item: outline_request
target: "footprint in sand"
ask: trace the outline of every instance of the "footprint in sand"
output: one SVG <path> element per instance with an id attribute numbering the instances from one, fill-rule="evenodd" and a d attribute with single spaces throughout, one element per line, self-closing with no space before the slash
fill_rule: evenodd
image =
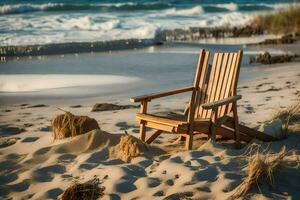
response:
<path id="1" fill-rule="evenodd" d="M 0 138 L 0 148 L 4 148 L 15 144 L 20 138 L 18 137 L 11 137 L 9 138 Z"/>
<path id="2" fill-rule="evenodd" d="M 183 161 L 180 156 L 175 156 L 177 157 L 170 158 L 170 161 L 175 163 L 179 163 L 179 164 L 183 163 Z"/>
<path id="3" fill-rule="evenodd" d="M 153 188 L 159 186 L 161 184 L 161 180 L 158 178 L 147 177 L 143 177 L 138 179 L 134 183 L 137 188 Z"/>
<path id="4" fill-rule="evenodd" d="M 152 195 L 155 196 L 164 196 L 164 194 L 165 196 L 164 191 L 161 190 L 156 192 Z"/>
<path id="5" fill-rule="evenodd" d="M 128 193 L 137 189 L 137 187 L 133 184 L 134 182 L 134 180 L 123 180 L 125 179 L 122 180 L 117 183 L 116 184 L 115 186 L 117 191 L 121 193 Z"/>
<path id="6" fill-rule="evenodd" d="M 25 143 L 29 143 L 34 142 L 40 138 L 38 137 L 29 137 L 25 138 L 20 142 Z"/>
<path id="7" fill-rule="evenodd" d="M 78 156 L 71 154 L 64 154 L 62 155 L 57 158 L 58 162 L 66 163 L 70 163 L 74 161 L 74 159 Z"/>
<path id="8" fill-rule="evenodd" d="M 38 130 L 43 132 L 47 132 L 51 131 L 51 127 L 49 126 L 45 126 L 47 127 L 42 127 Z"/>
<path id="9" fill-rule="evenodd" d="M 192 180 L 203 181 L 213 182 L 217 180 L 218 171 L 216 167 L 214 166 L 208 166 L 207 169 L 201 170 L 195 173 L 193 176 Z"/>
<path id="10" fill-rule="evenodd" d="M 165 181 L 165 184 L 169 186 L 173 186 L 174 185 L 174 181 L 171 179 L 167 179 L 169 180 Z"/>
<path id="11" fill-rule="evenodd" d="M 247 104 L 249 105 L 245 106 L 245 110 L 246 108 L 245 113 L 250 114 L 255 113 L 254 109 L 251 105 Z"/>
<path id="12" fill-rule="evenodd" d="M 7 188 L 9 191 L 20 192 L 26 191 L 29 187 L 30 185 L 30 180 L 28 179 L 26 179 L 18 183 L 11 185 L 7 185 Z"/>
<path id="13" fill-rule="evenodd" d="M 211 189 L 209 187 L 205 186 L 201 187 L 197 187 L 196 189 L 201 192 L 205 192 L 210 193 L 211 191 Z"/>
<path id="14" fill-rule="evenodd" d="M 45 147 L 43 148 L 42 148 L 36 151 L 33 155 L 35 156 L 39 156 L 48 152 L 51 150 L 51 147 Z"/>
<path id="15" fill-rule="evenodd" d="M 58 196 L 63 193 L 63 190 L 59 188 L 55 188 L 48 190 L 46 193 L 48 198 L 55 199 L 57 199 Z"/>
<path id="16" fill-rule="evenodd" d="M 172 194 L 164 198 L 164 200 L 168 200 L 181 199 L 189 199 L 195 194 L 192 192 L 185 192 L 181 193 L 178 193 Z"/>
<path id="17" fill-rule="evenodd" d="M 1 185 L 5 185 L 14 181 L 18 179 L 18 175 L 15 173 L 4 173 L 6 174 L 1 174 L 0 177 L 0 181 Z"/>
<path id="18" fill-rule="evenodd" d="M 136 129 L 136 131 L 138 127 L 135 125 L 131 125 L 124 121 L 125 122 L 117 122 L 115 125 L 121 129 L 119 130 L 127 130 L 133 128 L 131 129 Z"/>
<path id="19" fill-rule="evenodd" d="M 52 166 L 48 166 L 40 168 L 34 171 L 32 175 L 34 181 L 41 182 L 49 182 L 53 180 L 54 176 L 54 174 L 61 174 L 65 173 L 66 169 L 65 166 L 59 165 L 50 165 Z"/>
<path id="20" fill-rule="evenodd" d="M 25 131 L 25 129 L 17 127 L 13 127 L 8 125 L 1 125 L 0 128 L 0 136 L 3 137 L 8 137 L 10 136 L 19 134 Z"/>

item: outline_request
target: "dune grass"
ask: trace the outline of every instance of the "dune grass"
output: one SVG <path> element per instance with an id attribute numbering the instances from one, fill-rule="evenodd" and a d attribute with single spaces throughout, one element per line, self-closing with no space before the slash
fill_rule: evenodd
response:
<path id="1" fill-rule="evenodd" d="M 282 147 L 279 152 L 272 152 L 267 148 L 262 147 L 260 144 L 253 144 L 248 147 L 245 154 L 241 158 L 245 159 L 248 162 L 245 166 L 245 176 L 240 185 L 236 187 L 232 195 L 232 199 L 243 197 L 248 193 L 254 188 L 258 188 L 259 191 L 261 191 L 260 186 L 267 184 L 272 187 L 276 185 L 281 171 L 288 170 L 292 168 L 299 169 L 300 163 L 300 158 L 298 154 L 296 149 L 287 150 L 286 146 Z"/>
<path id="2" fill-rule="evenodd" d="M 76 182 L 66 189 L 62 195 L 60 199 L 61 200 L 94 200 L 99 199 L 104 195 L 103 191 L 106 189 L 104 187 L 99 185 L 100 184 L 100 180 L 98 178 L 94 178 L 94 179 L 85 183 L 78 183 Z"/>
<path id="3" fill-rule="evenodd" d="M 290 125 L 299 124 L 300 122 L 300 94 L 295 102 L 295 103 L 285 109 L 278 110 L 273 114 L 272 119 L 272 120 L 279 119 L 282 121 L 284 128 L 285 132 L 286 130 L 286 135 L 289 131 L 293 131 L 291 130 L 290 129 Z"/>
<path id="4" fill-rule="evenodd" d="M 249 148 L 251 149 L 248 156 L 247 157 L 248 163 L 246 172 L 247 175 L 242 182 L 235 190 L 233 197 L 236 198 L 243 196 L 249 192 L 252 187 L 256 185 L 258 186 L 265 183 L 272 185 L 274 184 L 274 174 L 280 167 L 283 163 L 284 162 L 284 158 L 287 152 L 285 147 L 283 147 L 279 153 L 275 153 L 261 152 L 259 148 Z M 255 146 L 251 146 L 249 147 L 253 147 Z"/>
<path id="5" fill-rule="evenodd" d="M 63 139 L 69 137 L 73 137 L 78 135 L 83 134 L 95 129 L 100 129 L 100 128 L 96 120 L 87 116 L 77 116 L 69 112 L 65 111 L 64 110 L 64 114 L 59 115 L 52 120 L 51 123 L 53 132 L 53 136 L 54 140 L 59 139 Z"/>
<path id="6" fill-rule="evenodd" d="M 268 33 L 281 34 L 297 33 L 300 34 L 300 6 L 296 4 L 291 4 L 289 8 L 287 9 L 283 9 L 276 12 L 257 16 L 253 21 L 253 24 L 267 31 Z"/>

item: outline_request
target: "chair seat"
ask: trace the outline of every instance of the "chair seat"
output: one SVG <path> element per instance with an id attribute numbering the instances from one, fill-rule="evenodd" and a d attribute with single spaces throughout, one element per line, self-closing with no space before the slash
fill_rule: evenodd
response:
<path id="1" fill-rule="evenodd" d="M 166 125 L 171 126 L 183 126 L 188 124 L 187 119 L 186 121 L 186 116 L 174 113 L 162 114 L 158 115 L 150 114 L 145 114 L 137 113 L 136 118 L 140 120 L 148 121 L 152 122 Z"/>
<path id="2" fill-rule="evenodd" d="M 153 123 L 155 124 L 159 124 L 165 127 L 172 127 L 171 129 L 172 131 L 170 132 L 185 132 L 189 129 L 188 128 L 189 123 L 187 122 L 187 118 L 185 115 L 181 115 L 176 113 L 165 113 L 157 115 L 151 114 L 145 114 L 137 113 L 136 118 L 140 121 L 145 121 L 146 123 L 146 125 L 148 125 L 147 122 Z M 194 122 L 197 126 L 197 124 L 200 125 L 200 126 L 205 124 L 206 126 L 210 121 L 210 119 L 195 119 Z M 151 125 L 148 126 L 151 127 Z"/>

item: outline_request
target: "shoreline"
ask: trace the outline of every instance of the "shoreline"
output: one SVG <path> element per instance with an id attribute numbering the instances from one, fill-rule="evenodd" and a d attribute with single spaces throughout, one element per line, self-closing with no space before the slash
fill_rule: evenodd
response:
<path id="1" fill-rule="evenodd" d="M 186 42 L 210 44 L 218 43 L 225 44 L 243 44 L 252 45 L 273 44 L 282 44 L 294 42 L 294 40 L 289 38 L 289 37 L 278 35 L 265 34 L 262 29 L 248 25 L 230 28 L 226 27 L 217 27 L 213 28 L 191 27 L 187 29 L 161 30 L 157 31 L 153 39 L 125 39 L 105 41 L 77 42 L 56 43 L 46 44 L 40 44 L 13 46 L 0 46 L 0 55 L 1 61 L 5 61 L 8 58 L 14 57 L 37 56 L 50 55 L 73 54 L 93 52 L 107 52 L 112 51 L 136 49 L 159 45 L 164 45 L 165 42 Z M 295 40 L 298 41 L 299 37 Z M 275 41 L 281 41 L 278 43 Z"/>

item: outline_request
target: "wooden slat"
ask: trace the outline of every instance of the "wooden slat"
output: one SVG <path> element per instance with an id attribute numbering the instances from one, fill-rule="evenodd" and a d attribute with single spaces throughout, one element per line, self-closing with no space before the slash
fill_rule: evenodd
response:
<path id="1" fill-rule="evenodd" d="M 224 81 L 225 77 L 224 77 L 227 66 L 228 59 L 229 55 L 229 53 L 225 53 L 223 59 L 222 65 L 221 66 L 221 70 L 217 86 L 216 91 L 216 93 L 213 101 L 217 101 L 221 99 L 220 97 L 221 95 L 221 91 L 222 93 L 221 89 L 224 83 Z M 217 112 L 218 118 L 220 115 L 220 109 L 221 109 L 220 107 L 218 114 Z"/>
<path id="2" fill-rule="evenodd" d="M 193 120 L 194 122 L 195 110 L 196 107 L 195 102 L 197 93 L 198 85 L 200 80 L 199 77 L 202 70 L 201 71 L 201 67 L 203 64 L 204 57 L 205 51 L 201 51 L 200 57 L 198 61 L 199 62 L 196 70 L 196 74 L 194 79 L 194 83 L 193 90 L 189 104 L 189 111 L 187 115 L 187 120 L 189 124 L 189 126 L 192 126 Z"/>
<path id="3" fill-rule="evenodd" d="M 146 100 L 149 101 L 156 98 L 159 98 L 172 95 L 181 93 L 185 92 L 192 91 L 194 87 L 192 86 L 188 86 L 190 87 L 186 87 L 172 90 L 164 92 L 153 93 L 151 94 L 145 95 L 134 97 L 133 97 L 129 100 L 132 102 L 138 102 Z"/>
<path id="4" fill-rule="evenodd" d="M 198 89 L 200 80 L 201 73 L 203 69 L 203 61 L 206 54 L 206 52 L 202 49 L 201 48 L 199 55 L 198 61 L 195 74 L 194 79 L 194 81 L 193 86 L 197 89 Z"/>
<path id="5" fill-rule="evenodd" d="M 219 53 L 215 53 L 214 55 L 211 71 L 209 77 L 209 81 L 206 89 L 204 100 L 203 102 L 206 103 L 208 103 L 209 97 L 210 94 L 212 89 L 213 83 L 213 79 L 216 69 L 216 67 L 215 67 L 217 63 L 219 55 Z M 208 118 L 206 117 L 207 115 L 207 110 L 204 110 L 203 113 L 202 118 Z"/>
<path id="6" fill-rule="evenodd" d="M 205 95 L 204 91 L 205 87 L 205 77 L 207 73 L 208 64 L 209 58 L 209 52 L 206 52 L 205 57 L 203 63 L 200 79 L 198 86 L 198 89 L 196 101 L 197 108 L 195 112 L 196 112 L 196 114 L 195 118 L 198 118 L 201 111 L 201 105 L 200 107 L 201 101 L 201 99 L 203 95 Z"/>
<path id="7" fill-rule="evenodd" d="M 242 51 L 240 51 L 242 50 L 238 51 L 237 56 L 237 62 L 236 64 L 234 73 L 233 78 L 231 85 L 231 95 L 236 95 L 237 86 L 238 82 L 240 67 L 242 55 Z M 233 104 L 229 104 L 228 107 L 228 111 L 226 112 L 230 112 L 232 109 Z"/>
<path id="8" fill-rule="evenodd" d="M 228 78 L 225 89 L 224 96 L 223 98 L 226 98 L 230 96 L 230 92 L 232 87 L 231 88 L 231 84 L 233 80 L 233 76 L 237 60 L 237 53 L 234 53 L 233 56 L 233 60 L 231 64 L 231 66 L 229 66 L 229 70 L 230 69 Z M 227 106 L 223 106 L 225 107 L 221 109 L 221 111 L 220 115 L 223 116 L 226 112 L 227 114 L 227 109 L 228 105 L 225 105 Z"/>
<path id="9" fill-rule="evenodd" d="M 230 104 L 228 103 L 233 103 L 240 99 L 241 99 L 242 96 L 241 95 L 238 95 L 234 96 L 223 99 L 216 101 L 210 103 L 204 104 L 201 106 L 205 109 L 211 109 L 219 107 L 223 105 Z"/>
<path id="10" fill-rule="evenodd" d="M 139 120 L 145 121 L 149 121 L 159 123 L 166 125 L 172 126 L 185 125 L 187 124 L 187 121 L 183 120 L 175 120 L 164 117 L 148 114 L 145 114 L 137 113 L 136 118 Z"/>
<path id="11" fill-rule="evenodd" d="M 212 81 L 214 81 L 210 84 L 212 84 L 212 88 L 209 94 L 208 93 L 209 97 L 209 98 L 208 102 L 212 102 L 214 101 L 217 89 L 217 86 L 220 74 L 221 69 L 220 69 L 222 64 L 223 58 L 224 53 L 223 55 L 223 53 L 219 53 L 218 58 L 218 59 L 217 63 L 215 67 L 216 69 L 215 68 L 215 73 L 213 77 L 212 76 Z M 207 110 L 206 118 L 210 118 L 212 114 L 212 110 Z"/>
<path id="12" fill-rule="evenodd" d="M 206 66 L 203 64 L 206 57 L 207 57 L 207 53 L 202 51 L 200 53 L 201 56 L 199 56 L 198 63 L 196 68 L 196 72 L 194 77 L 194 81 L 193 85 L 195 90 L 195 97 L 194 102 L 191 102 L 196 105 L 195 111 L 196 115 L 198 111 L 197 107 L 198 103 L 197 103 L 200 97 L 199 90 L 199 84 L 201 80 L 201 76 L 204 70 L 205 71 Z M 193 99 L 189 100 L 192 101 L 192 100 Z"/>
<path id="13" fill-rule="evenodd" d="M 224 99 L 225 95 L 226 86 L 227 84 L 230 72 L 230 67 L 232 63 L 233 59 L 233 55 L 234 55 L 233 53 L 229 53 L 228 59 L 225 70 L 224 75 L 224 79 L 222 84 L 221 87 L 220 99 Z M 225 105 L 221 107 L 219 111 L 219 116 L 224 116 L 225 110 L 226 105 Z"/>
<path id="14" fill-rule="evenodd" d="M 176 127 L 162 124 L 149 121 L 146 121 L 145 123 L 146 127 L 153 128 L 155 129 L 164 131 L 169 133 L 182 134 L 187 134 L 187 129 L 183 127 Z"/>

